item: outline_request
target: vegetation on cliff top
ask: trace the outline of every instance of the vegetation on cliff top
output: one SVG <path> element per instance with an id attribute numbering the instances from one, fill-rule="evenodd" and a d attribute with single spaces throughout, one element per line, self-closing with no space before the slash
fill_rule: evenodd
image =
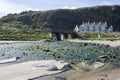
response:
<path id="1" fill-rule="evenodd" d="M 37 40 L 46 39 L 50 39 L 49 34 L 49 33 L 44 31 L 45 28 L 47 27 L 51 27 L 57 29 L 61 29 L 66 30 L 73 29 L 77 23 L 77 25 L 78 25 L 82 24 L 83 20 L 85 22 L 95 22 L 93 21 L 99 22 L 99 21 L 103 22 L 107 21 L 108 25 L 108 27 L 112 25 L 113 25 L 114 32 L 115 31 L 116 31 L 120 32 L 120 5 L 115 5 L 113 6 L 98 6 L 92 7 L 80 8 L 72 10 L 68 9 L 61 9 L 45 11 L 25 11 L 18 14 L 8 14 L 8 15 L 1 18 L 0 19 L 0 40 Z M 93 36 L 92 33 L 90 37 L 90 35 L 82 35 L 87 33 L 81 33 L 82 36 L 85 37 L 87 36 L 87 39 L 93 39 L 96 34 Z M 92 35 L 93 37 L 91 37 Z"/>
<path id="2" fill-rule="evenodd" d="M 75 27 L 76 24 L 81 25 L 83 21 L 86 22 L 90 21 L 91 22 L 95 22 L 93 21 L 99 22 L 99 21 L 103 22 L 107 21 L 108 22 L 108 26 L 114 25 L 113 26 L 114 31 L 120 31 L 120 13 L 119 15 L 120 11 L 120 7 L 119 5 L 115 5 L 113 6 L 99 6 L 83 8 L 73 9 L 75 10 L 63 9 L 54 10 L 44 11 L 25 11 L 18 14 L 8 14 L 8 15 L 1 18 L 0 21 L 1 26 L 11 27 L 17 29 L 15 30 L 23 29 L 21 30 L 36 29 L 42 29 L 46 27 L 51 27 L 59 29 L 60 28 L 64 30 L 70 29 Z"/>

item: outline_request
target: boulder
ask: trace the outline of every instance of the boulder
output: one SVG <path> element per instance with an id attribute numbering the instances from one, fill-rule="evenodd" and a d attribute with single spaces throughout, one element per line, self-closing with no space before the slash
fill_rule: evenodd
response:
<path id="1" fill-rule="evenodd" d="M 64 64 L 64 66 L 60 69 L 65 71 L 71 69 L 72 67 L 69 63 L 68 64 Z"/>
<path id="2" fill-rule="evenodd" d="M 55 64 L 59 70 L 68 70 L 72 68 L 70 64 L 66 62 L 64 62 L 59 61 Z"/>
<path id="3" fill-rule="evenodd" d="M 54 76 L 55 80 L 66 80 L 68 79 L 64 76 L 55 76 L 55 78 Z"/>
<path id="4" fill-rule="evenodd" d="M 97 69 L 103 67 L 105 64 L 101 62 L 96 62 L 93 64 L 95 69 Z"/>
<path id="5" fill-rule="evenodd" d="M 59 69 L 55 66 L 57 65 L 52 64 L 54 65 L 50 65 L 47 69 L 47 71 L 57 71 Z"/>
<path id="6" fill-rule="evenodd" d="M 48 61 L 41 64 L 36 64 L 33 66 L 38 67 L 48 70 L 46 71 L 51 71 L 64 70 L 62 71 L 68 70 L 72 68 L 70 64 L 66 62 L 58 61 L 53 60 L 49 61 L 48 59 Z"/>
<path id="7" fill-rule="evenodd" d="M 46 69 L 48 71 L 57 71 L 58 69 L 56 65 L 54 64 L 47 63 L 49 64 L 46 63 L 44 64 L 38 64 L 34 66 L 37 67 L 38 67 Z"/>
<path id="8" fill-rule="evenodd" d="M 12 62 L 16 62 L 17 61 L 16 57 L 14 58 L 12 58 L 0 60 L 0 64 L 11 63 Z"/>

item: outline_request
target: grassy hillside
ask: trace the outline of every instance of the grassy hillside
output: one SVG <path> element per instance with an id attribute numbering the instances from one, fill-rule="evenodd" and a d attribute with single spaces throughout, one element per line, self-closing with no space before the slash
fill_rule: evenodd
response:
<path id="1" fill-rule="evenodd" d="M 27 41 L 41 41 L 42 39 L 42 41 L 46 40 L 50 40 L 50 37 L 48 32 L 42 31 L 34 31 L 32 30 L 28 32 L 12 32 L 4 30 L 5 31 L 1 30 L 0 31 L 1 31 L 0 34 L 0 40 L 20 40 L 24 41 L 22 40 Z"/>
<path id="2" fill-rule="evenodd" d="M 95 21 L 97 22 L 101 21 L 103 22 L 107 21 L 108 22 L 108 26 L 113 25 L 114 32 L 115 31 L 120 31 L 120 5 L 116 5 L 112 6 L 98 6 L 85 8 L 81 8 L 72 10 L 66 9 L 62 9 L 46 11 L 25 11 L 19 14 L 8 14 L 8 15 L 1 18 L 0 21 L 0 25 L 9 27 L 13 27 L 14 28 L 26 30 L 31 29 L 42 29 L 46 27 L 51 27 L 59 29 L 59 28 L 65 30 L 69 29 L 74 28 L 76 24 L 81 25 L 83 21 L 86 22 L 90 21 L 91 22 Z"/>
<path id="3" fill-rule="evenodd" d="M 66 30 L 73 29 L 77 23 L 77 25 L 78 25 L 82 24 L 83 20 L 85 22 L 95 22 L 93 21 L 99 22 L 99 21 L 103 22 L 107 21 L 108 23 L 108 27 L 112 25 L 113 25 L 114 32 L 115 31 L 116 31 L 120 32 L 120 5 L 114 5 L 112 6 L 98 6 L 92 7 L 80 8 L 72 10 L 68 9 L 61 9 L 45 11 L 25 11 L 18 14 L 8 14 L 8 15 L 1 18 L 0 19 L 0 40 L 37 40 L 46 39 L 50 39 L 49 34 L 49 33 L 44 31 L 45 28 L 47 27 L 51 27 L 57 29 L 61 29 Z M 102 34 L 101 32 L 101 39 L 105 40 L 114 38 L 115 39 L 119 39 L 120 37 L 119 37 L 120 35 L 118 34 Z M 93 33 L 80 33 L 80 35 L 82 35 L 88 39 L 97 39 L 97 34 Z"/>

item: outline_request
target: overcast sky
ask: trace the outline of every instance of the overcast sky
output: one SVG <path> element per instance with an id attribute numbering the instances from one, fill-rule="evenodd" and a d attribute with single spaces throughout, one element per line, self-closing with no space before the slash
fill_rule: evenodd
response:
<path id="1" fill-rule="evenodd" d="M 65 8 L 70 9 L 74 9 L 83 7 L 87 7 L 99 5 L 116 5 L 114 4 L 120 5 L 120 0 L 0 0 L 0 17 L 1 17 L 10 13 L 18 13 L 24 11 L 31 10 L 40 11 L 38 10 L 42 11 L 45 10 L 58 9 L 62 8 L 63 9 L 67 9 Z"/>

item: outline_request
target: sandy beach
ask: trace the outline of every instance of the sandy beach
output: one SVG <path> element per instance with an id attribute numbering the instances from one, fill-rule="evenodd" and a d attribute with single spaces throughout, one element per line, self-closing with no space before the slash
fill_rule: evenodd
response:
<path id="1" fill-rule="evenodd" d="M 64 64 L 54 60 L 43 60 L 39 61 L 30 61 L 16 64 L 3 67 L 0 67 L 0 80 L 26 80 L 31 79 L 36 77 L 40 77 L 42 76 L 54 74 L 62 72 L 62 70 L 55 70 L 55 67 L 56 65 L 57 69 L 61 69 L 64 65 Z"/>

